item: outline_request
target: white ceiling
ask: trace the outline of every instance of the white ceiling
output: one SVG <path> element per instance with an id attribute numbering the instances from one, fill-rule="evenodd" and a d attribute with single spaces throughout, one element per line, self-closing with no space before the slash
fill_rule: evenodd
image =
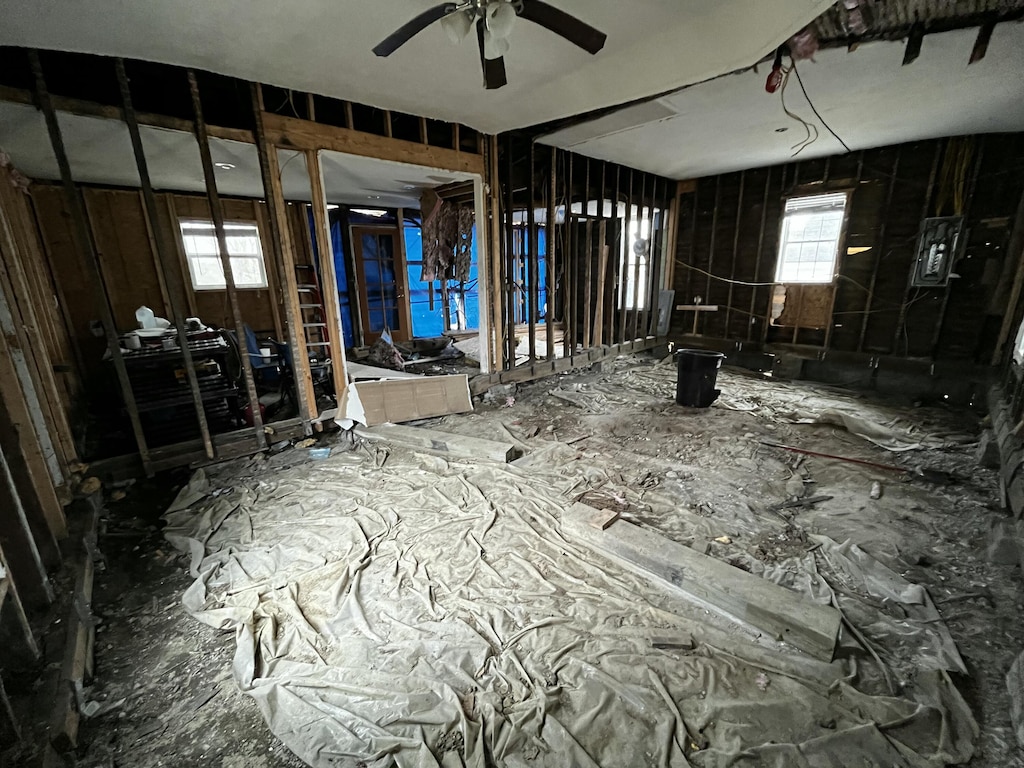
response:
<path id="1" fill-rule="evenodd" d="M 490 134 L 528 126 L 668 91 L 752 64 L 828 8 L 834 0 L 552 0 L 553 4 L 608 33 L 608 45 L 595 58 L 540 27 L 523 21 L 512 31 L 512 48 L 506 59 L 510 85 L 494 92 L 483 90 L 474 39 L 453 46 L 437 23 L 386 60 L 373 56 L 371 47 L 437 0 L 295 0 L 274 3 L 263 0 L 0 0 L 0 44 L 110 55 L 181 65 L 439 119 L 461 122 Z"/>
<path id="2" fill-rule="evenodd" d="M 968 29 L 925 37 L 920 57 L 908 66 L 901 66 L 905 48 L 903 42 L 880 42 L 862 45 L 855 50 L 831 49 L 820 51 L 813 60 L 798 63 L 800 73 L 817 110 L 852 150 L 945 136 L 1024 130 L 1024 23 L 1006 23 L 996 26 L 985 59 L 967 66 L 978 29 Z M 679 179 L 785 163 L 793 156 L 792 146 L 807 135 L 801 125 L 784 115 L 779 93 L 768 95 L 764 88 L 769 66 L 763 65 L 752 71 L 730 75 L 682 90 L 675 94 L 551 134 L 542 141 L 583 154 Z M 787 107 L 802 118 L 818 126 L 821 138 L 798 154 L 803 159 L 832 155 L 845 151 L 813 115 L 794 75 L 785 90 Z"/>
<path id="3" fill-rule="evenodd" d="M 325 152 L 320 156 L 328 202 L 369 207 L 418 208 L 421 189 L 473 178 L 469 175 L 333 152 Z M 122 121 L 62 113 L 58 116 L 73 176 L 77 182 L 131 187 L 140 186 L 127 127 Z M 142 126 L 140 130 L 152 183 L 157 190 L 206 193 L 198 146 L 192 133 Z M 0 101 L 0 149 L 11 156 L 14 166 L 31 179 L 59 180 L 59 172 L 47 135 L 44 119 L 34 106 Z M 262 198 L 264 193 L 255 145 L 212 138 L 211 147 L 212 162 L 234 165 L 233 169 L 214 169 L 219 193 L 223 195 Z M 283 191 L 288 200 L 308 201 L 311 196 L 304 159 L 296 152 L 280 150 Z"/>

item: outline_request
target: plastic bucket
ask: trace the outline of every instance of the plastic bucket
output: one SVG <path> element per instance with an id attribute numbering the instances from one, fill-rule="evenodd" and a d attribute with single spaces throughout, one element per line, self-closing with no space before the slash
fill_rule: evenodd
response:
<path id="1" fill-rule="evenodd" d="M 683 406 L 701 408 L 709 407 L 718 397 L 720 390 L 716 389 L 717 373 L 726 356 L 721 352 L 693 349 L 681 349 L 676 352 L 677 372 L 676 403 Z"/>

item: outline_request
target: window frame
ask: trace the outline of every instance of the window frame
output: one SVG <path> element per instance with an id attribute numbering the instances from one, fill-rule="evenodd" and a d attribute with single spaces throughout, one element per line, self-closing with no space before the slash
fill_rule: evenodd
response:
<path id="1" fill-rule="evenodd" d="M 781 285 L 815 285 L 826 286 L 835 284 L 840 268 L 840 262 L 846 239 L 853 189 L 838 189 L 796 192 L 784 196 L 777 240 L 776 259 L 774 277 L 774 283 Z M 794 280 L 782 280 L 782 272 L 784 264 L 784 251 L 786 243 L 784 238 L 787 234 L 787 217 L 799 211 L 786 211 L 790 201 L 813 198 L 837 197 L 843 196 L 842 216 L 840 220 L 838 233 L 832 258 L 832 266 L 827 280 L 804 279 Z"/>
<path id="2" fill-rule="evenodd" d="M 257 248 L 257 254 L 233 255 L 229 253 L 236 290 L 254 291 L 269 290 L 270 284 L 265 252 L 262 245 L 262 230 L 257 220 L 239 219 L 225 222 L 226 235 L 234 227 L 244 226 L 255 231 Z M 217 285 L 197 285 L 197 267 L 193 260 L 213 258 L 217 259 L 218 264 L 222 264 L 218 246 L 217 254 L 190 254 L 183 227 L 189 225 L 203 225 L 209 227 L 216 239 L 215 226 L 213 220 L 196 217 L 178 217 L 178 236 L 193 292 L 227 291 L 226 281 Z M 238 283 L 234 268 L 233 259 L 248 259 L 257 261 L 261 278 L 260 284 L 247 283 L 243 285 Z"/>

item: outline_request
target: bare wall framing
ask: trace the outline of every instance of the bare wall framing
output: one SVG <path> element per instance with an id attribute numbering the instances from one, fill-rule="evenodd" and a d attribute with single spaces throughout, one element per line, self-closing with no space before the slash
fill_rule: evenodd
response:
<path id="1" fill-rule="evenodd" d="M 487 161 L 491 179 L 498 179 L 486 199 L 491 251 L 491 333 L 489 337 L 492 376 L 478 383 L 476 387 L 509 379 L 508 372 L 516 371 L 515 380 L 548 374 L 567 365 L 554 362 L 565 357 L 584 366 L 596 359 L 591 350 L 609 349 L 630 350 L 653 344 L 668 233 L 667 223 L 676 185 L 667 179 L 538 144 L 521 134 L 505 134 L 489 142 Z M 642 220 L 645 228 L 634 236 L 630 230 Z M 641 253 L 635 254 L 632 247 L 640 240 Z M 543 281 L 546 296 L 539 290 Z"/>
<path id="2" fill-rule="evenodd" d="M 718 311 L 701 312 L 695 323 L 693 310 L 673 311 L 671 336 L 729 345 L 756 345 L 927 360 L 964 360 L 986 365 L 993 357 L 1016 264 L 1007 254 L 1016 208 L 1024 182 L 1024 139 L 1019 133 L 967 138 L 972 150 L 957 190 L 965 220 L 962 244 L 948 287 L 911 288 L 910 277 L 922 218 L 953 213 L 951 191 L 943 181 L 946 158 L 958 140 L 943 139 L 877 149 L 700 179 L 680 191 L 674 286 L 677 305 L 718 305 Z M 786 285 L 781 315 L 772 321 L 775 271 L 783 209 L 788 196 L 833 192 L 850 191 L 845 230 L 840 246 L 836 280 L 830 285 Z"/>

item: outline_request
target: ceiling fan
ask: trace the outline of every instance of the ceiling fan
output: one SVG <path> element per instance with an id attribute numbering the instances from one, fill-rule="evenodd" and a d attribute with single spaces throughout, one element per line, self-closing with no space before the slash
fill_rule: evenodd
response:
<path id="1" fill-rule="evenodd" d="M 541 0 L 463 0 L 459 2 L 446 2 L 425 11 L 398 29 L 372 50 L 377 56 L 388 57 L 417 34 L 435 22 L 440 21 L 453 42 L 460 43 L 475 27 L 485 88 L 496 89 L 508 84 L 503 56 L 510 49 L 509 37 L 517 19 L 521 18 L 539 25 L 562 37 L 593 55 L 597 54 L 604 46 L 608 36 L 579 19 Z"/>

